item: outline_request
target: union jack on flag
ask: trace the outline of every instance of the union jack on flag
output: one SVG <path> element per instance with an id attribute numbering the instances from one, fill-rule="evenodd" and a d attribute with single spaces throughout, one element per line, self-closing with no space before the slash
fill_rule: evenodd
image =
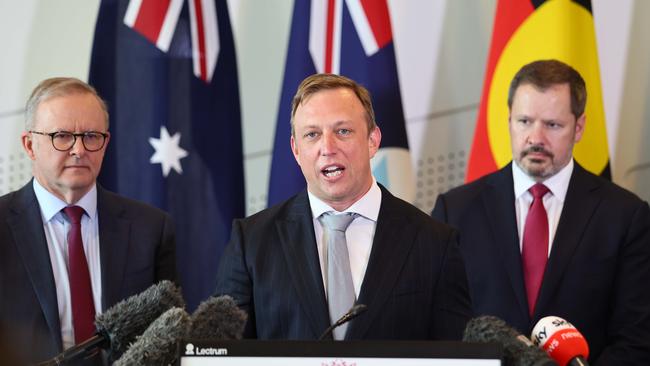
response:
<path id="1" fill-rule="evenodd" d="M 337 0 L 313 0 L 311 14 L 309 48 L 319 73 L 340 73 L 342 28 L 343 5 L 346 5 L 353 23 L 356 34 L 358 36 L 366 56 L 371 57 L 393 40 L 392 36 L 388 9 L 385 1 Z"/>
<path id="2" fill-rule="evenodd" d="M 178 21 L 183 7 L 184 0 L 130 0 L 124 18 L 124 23 L 138 32 L 164 52 L 168 51 Z M 219 52 L 219 39 L 217 17 L 214 0 L 188 0 L 190 16 L 193 68 L 194 75 L 207 82 L 212 79 Z"/>

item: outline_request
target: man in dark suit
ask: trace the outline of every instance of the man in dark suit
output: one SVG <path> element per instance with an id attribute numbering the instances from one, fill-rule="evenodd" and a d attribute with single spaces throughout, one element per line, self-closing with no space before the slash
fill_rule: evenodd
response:
<path id="1" fill-rule="evenodd" d="M 235 220 L 230 243 L 223 254 L 218 273 L 216 294 L 230 294 L 249 315 L 244 337 L 265 339 L 315 339 L 355 303 L 367 305 L 367 311 L 352 321 L 344 332 L 334 332 L 333 339 L 459 339 L 471 312 L 464 267 L 457 246 L 455 232 L 448 226 L 438 223 L 411 205 L 393 196 L 372 178 L 370 161 L 380 145 L 381 133 L 376 125 L 368 91 L 348 78 L 329 74 L 317 74 L 309 77 L 302 82 L 293 100 L 291 148 L 307 182 L 307 189 L 282 203 L 242 220 Z M 344 244 L 342 254 L 327 221 L 330 216 L 350 218 L 349 226 L 340 230 Z"/>
<path id="2" fill-rule="evenodd" d="M 163 279 L 176 280 L 174 231 L 169 216 L 153 207 L 121 197 L 98 186 L 96 182 L 108 140 L 108 114 L 104 103 L 92 87 L 79 80 L 71 78 L 52 78 L 40 83 L 29 98 L 26 111 L 26 130 L 22 135 L 23 147 L 32 161 L 34 179 L 18 190 L 0 198 L 0 322 L 9 333 L 13 348 L 29 362 L 46 360 L 92 335 L 94 316 L 126 297 L 136 294 Z"/>
<path id="3" fill-rule="evenodd" d="M 559 316 L 574 324 L 585 337 L 590 347 L 590 361 L 599 364 L 650 364 L 650 292 L 647 287 L 650 282 L 650 212 L 647 204 L 631 193 L 606 180 L 589 173 L 572 159 L 573 145 L 580 140 L 585 128 L 586 87 L 583 78 L 570 66 L 555 60 L 533 62 L 523 67 L 515 76 L 511 84 L 508 101 L 510 134 L 514 161 L 498 171 L 440 196 L 431 215 L 459 229 L 461 251 L 465 261 L 474 313 L 498 315 L 526 335 L 541 317 L 552 315 Z"/>

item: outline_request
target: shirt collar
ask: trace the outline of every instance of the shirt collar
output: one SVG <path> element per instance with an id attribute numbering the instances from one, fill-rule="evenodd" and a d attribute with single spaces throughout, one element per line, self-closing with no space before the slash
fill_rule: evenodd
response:
<path id="1" fill-rule="evenodd" d="M 342 212 L 350 212 L 358 214 L 368 219 L 376 222 L 378 218 L 381 202 L 381 191 L 376 181 L 373 176 L 373 182 L 368 192 L 352 205 Z M 312 212 L 313 218 L 317 218 L 326 212 L 339 212 L 308 191 L 308 196 Z"/>
<path id="2" fill-rule="evenodd" d="M 69 205 L 67 203 L 48 191 L 34 177 L 33 182 L 33 188 L 39 204 L 44 223 L 48 222 L 64 208 Z M 74 205 L 82 207 L 91 220 L 96 217 L 97 203 L 97 189 L 95 183 L 90 190 L 78 201 Z"/>
<path id="3" fill-rule="evenodd" d="M 550 191 L 554 196 L 562 202 L 564 202 L 574 166 L 574 162 L 572 158 L 567 165 L 554 175 L 542 182 Z M 536 182 L 530 177 L 513 161 L 512 164 L 512 171 L 513 175 L 515 199 L 522 197 Z"/>

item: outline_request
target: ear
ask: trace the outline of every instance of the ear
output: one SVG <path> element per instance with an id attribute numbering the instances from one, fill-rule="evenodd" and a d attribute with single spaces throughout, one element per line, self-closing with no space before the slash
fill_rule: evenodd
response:
<path id="1" fill-rule="evenodd" d="M 581 139 L 585 129 L 586 119 L 586 115 L 583 113 L 576 121 L 575 130 L 574 143 L 579 142 Z"/>
<path id="2" fill-rule="evenodd" d="M 294 158 L 298 164 L 299 165 L 300 165 L 299 158 L 299 151 L 294 135 L 291 135 L 290 140 L 291 149 L 293 154 Z"/>
<path id="3" fill-rule="evenodd" d="M 36 158 L 34 150 L 34 146 L 33 135 L 27 131 L 23 131 L 21 135 L 21 139 L 22 145 L 29 158 L 34 161 Z"/>
<path id="4" fill-rule="evenodd" d="M 381 133 L 380 129 L 377 125 L 370 133 L 369 138 L 369 154 L 370 158 L 373 158 L 379 148 L 381 140 Z"/>
<path id="5" fill-rule="evenodd" d="M 110 133 L 110 132 L 106 131 L 106 135 L 107 134 L 103 148 L 104 151 L 106 151 L 108 145 L 110 141 L 111 136 Z"/>

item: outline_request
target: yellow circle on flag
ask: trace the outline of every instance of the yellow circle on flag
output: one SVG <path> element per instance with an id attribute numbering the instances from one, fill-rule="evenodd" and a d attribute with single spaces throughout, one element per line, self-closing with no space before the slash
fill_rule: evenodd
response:
<path id="1" fill-rule="evenodd" d="M 512 157 L 508 124 L 509 113 L 507 103 L 508 88 L 513 77 L 522 66 L 535 60 L 556 59 L 569 64 L 579 72 L 585 80 L 587 89 L 586 121 L 585 130 L 581 141 L 575 145 L 574 156 L 579 163 L 588 170 L 599 175 L 607 165 L 609 158 L 600 80 L 594 27 L 592 14 L 585 8 L 570 0 L 551 0 L 546 2 L 531 14 L 510 38 L 497 63 L 488 95 L 487 116 L 488 137 L 494 158 L 499 169 L 511 161 Z"/>

